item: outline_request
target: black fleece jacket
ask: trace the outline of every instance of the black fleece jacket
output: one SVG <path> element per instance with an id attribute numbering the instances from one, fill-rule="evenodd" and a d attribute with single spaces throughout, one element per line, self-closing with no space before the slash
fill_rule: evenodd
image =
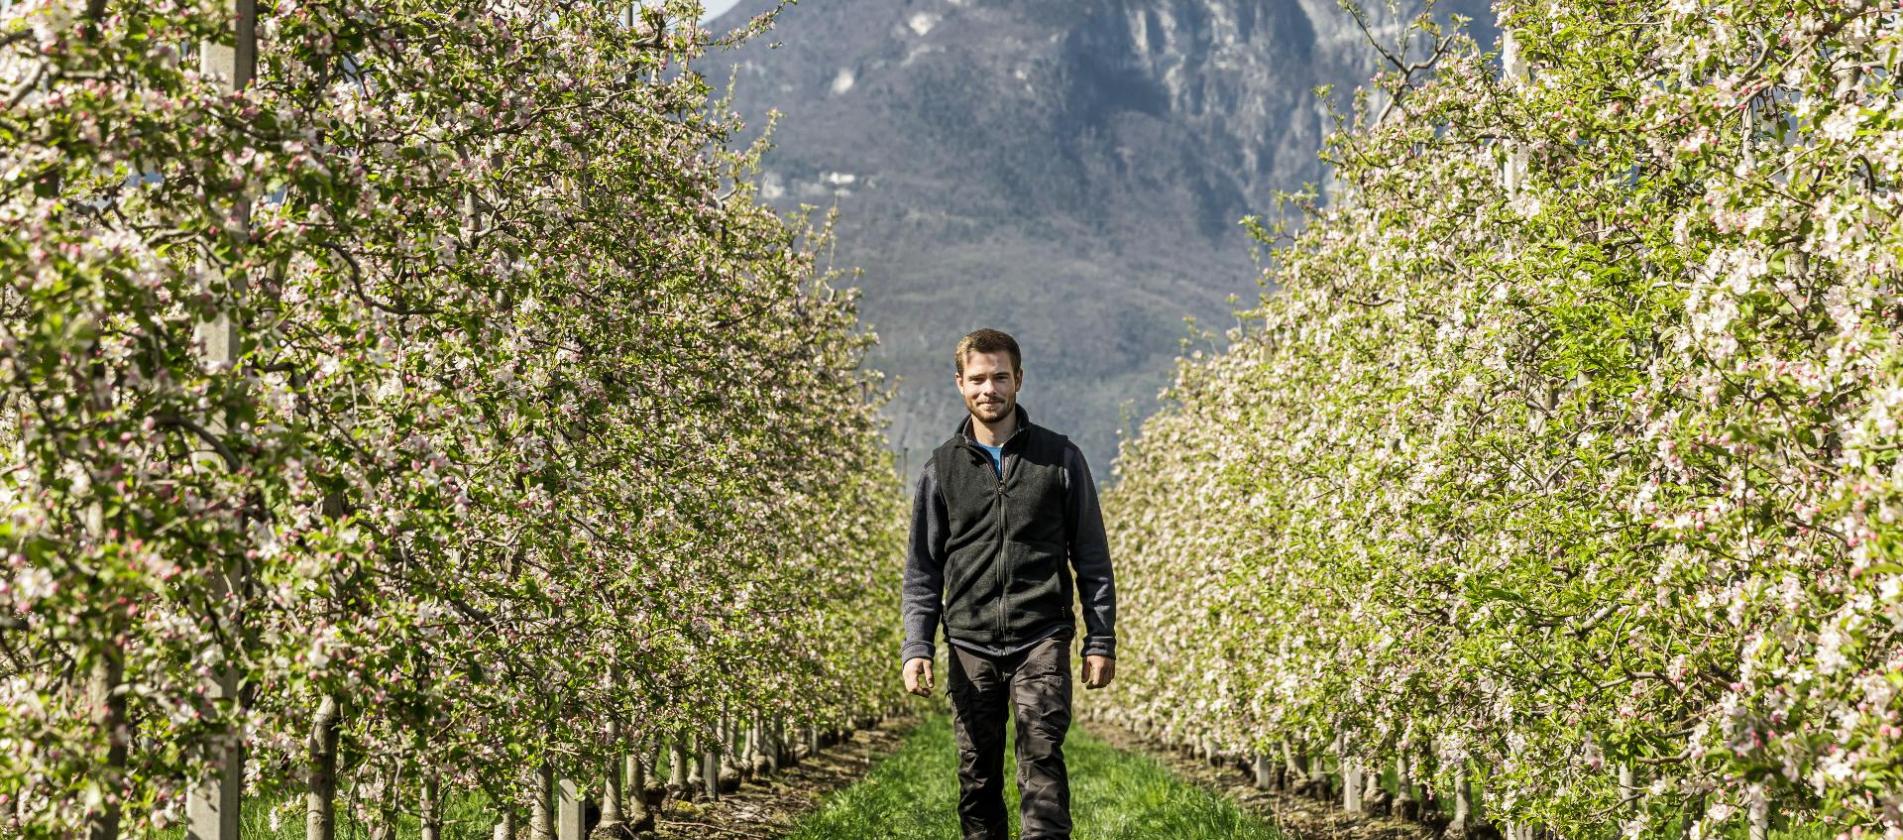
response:
<path id="1" fill-rule="evenodd" d="M 943 624 L 948 642 L 992 655 L 1007 653 L 1053 635 L 1074 633 L 1073 591 L 1081 598 L 1085 627 L 1083 654 L 1114 656 L 1115 589 L 1104 527 L 1094 484 L 1082 452 L 1064 436 L 1032 424 L 1022 406 L 1017 407 L 1018 428 L 1003 445 L 1003 477 L 998 476 L 989 457 L 971 438 L 969 416 L 923 466 L 915 489 L 911 532 L 903 580 L 904 659 L 933 656 L 936 631 Z"/>

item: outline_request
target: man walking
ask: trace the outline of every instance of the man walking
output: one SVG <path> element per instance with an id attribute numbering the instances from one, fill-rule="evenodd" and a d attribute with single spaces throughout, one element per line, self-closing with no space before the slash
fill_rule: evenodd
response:
<path id="1" fill-rule="evenodd" d="M 955 348 L 955 379 L 969 415 L 951 438 L 934 451 L 918 478 L 903 586 L 903 678 L 907 691 L 927 697 L 933 686 L 933 640 L 942 621 L 949 646 L 948 690 L 959 757 L 959 815 L 966 840 L 1007 840 L 1003 760 L 1007 713 L 1015 712 L 1023 840 L 1071 837 L 1069 786 L 1061 747 L 1070 724 L 1071 680 L 1069 648 L 1074 635 L 1073 587 L 1081 599 L 1086 630 L 1082 648 L 1085 686 L 1095 690 L 1113 679 L 1115 594 L 1103 523 L 1090 473 L 1081 451 L 1064 436 L 1033 424 L 1015 399 L 1023 380 L 1018 342 L 1005 333 L 983 328 L 964 337 Z"/>

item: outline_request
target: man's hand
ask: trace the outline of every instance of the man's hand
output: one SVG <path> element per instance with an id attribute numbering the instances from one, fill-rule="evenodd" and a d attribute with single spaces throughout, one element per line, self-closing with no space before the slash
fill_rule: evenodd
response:
<path id="1" fill-rule="evenodd" d="M 1084 663 L 1084 684 L 1087 689 L 1098 689 L 1108 685 L 1112 681 L 1115 671 L 1115 660 L 1110 657 L 1099 655 L 1086 655 Z"/>
<path id="2" fill-rule="evenodd" d="M 904 662 L 903 671 L 904 686 L 907 692 L 920 696 L 930 696 L 934 683 L 932 660 L 927 658 L 913 658 Z"/>

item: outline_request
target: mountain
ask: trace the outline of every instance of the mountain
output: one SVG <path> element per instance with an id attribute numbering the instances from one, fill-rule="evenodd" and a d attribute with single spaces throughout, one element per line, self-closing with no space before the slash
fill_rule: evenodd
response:
<path id="1" fill-rule="evenodd" d="M 762 173 L 762 195 L 786 210 L 807 204 L 840 210 L 834 264 L 862 269 L 863 313 L 882 339 L 870 361 L 900 380 L 889 410 L 891 443 L 913 471 L 963 416 L 952 378 L 951 349 L 961 335 L 984 325 L 1010 331 L 1024 347 L 1025 386 L 1020 398 L 1036 421 L 1069 435 L 1082 446 L 1099 482 L 1107 480 L 1119 427 L 1133 429 L 1153 407 L 1187 335 L 1185 316 L 1218 331 L 1234 323 L 1229 297 L 1254 300 L 1258 270 L 1240 217 L 1270 211 L 1272 194 L 1326 178 L 1315 156 L 1330 122 L 1313 89 L 1327 83 L 1343 96 L 1374 73 L 1378 55 L 1351 17 L 1330 0 L 811 0 L 786 10 L 768 34 L 704 59 L 698 67 L 717 86 L 734 79 L 734 106 L 757 127 L 771 108 L 782 113 Z M 1484 1 L 1458 0 L 1436 9 L 1470 16 L 1481 44 L 1492 44 L 1492 15 Z M 1388 39 L 1419 7 L 1369 10 L 1371 28 Z M 736 27 L 771 3 L 746 0 L 708 25 L 717 33 Z"/>

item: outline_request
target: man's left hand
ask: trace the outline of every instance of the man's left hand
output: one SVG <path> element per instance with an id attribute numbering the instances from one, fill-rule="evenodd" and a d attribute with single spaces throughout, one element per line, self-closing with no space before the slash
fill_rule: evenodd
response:
<path id="1" fill-rule="evenodd" d="M 1108 656 L 1096 655 L 1085 655 L 1084 660 L 1084 683 L 1086 688 L 1092 690 L 1101 688 L 1108 685 L 1113 680 L 1115 669 L 1115 660 Z"/>

